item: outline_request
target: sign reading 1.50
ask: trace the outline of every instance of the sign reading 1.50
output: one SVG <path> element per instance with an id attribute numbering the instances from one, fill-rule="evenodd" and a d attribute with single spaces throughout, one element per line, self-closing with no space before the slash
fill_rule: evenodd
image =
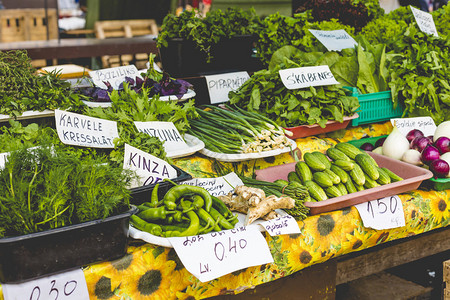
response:
<path id="1" fill-rule="evenodd" d="M 362 220 L 365 227 L 373 228 L 378 230 L 395 228 L 405 226 L 405 220 L 403 208 L 402 203 L 400 199 L 397 195 L 391 196 L 374 200 L 356 205 L 356 209 L 357 208 Z"/>
<path id="2" fill-rule="evenodd" d="M 3 284 L 4 295 L 6 300 L 26 299 L 27 300 L 85 300 L 89 299 L 89 296 L 86 283 L 83 272 L 79 269 L 42 278 L 36 279 L 17 284 Z"/>
<path id="3" fill-rule="evenodd" d="M 385 201 L 386 198 L 382 199 L 378 199 L 374 201 L 367 202 L 367 211 L 373 218 L 375 217 L 374 206 L 378 214 L 382 214 L 389 213 L 394 214 L 398 207 L 397 197 L 391 196 L 388 201 Z"/>

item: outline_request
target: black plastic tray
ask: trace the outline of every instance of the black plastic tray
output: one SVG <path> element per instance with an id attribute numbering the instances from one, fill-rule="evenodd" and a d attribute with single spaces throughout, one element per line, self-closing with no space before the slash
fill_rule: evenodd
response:
<path id="1" fill-rule="evenodd" d="M 0 283 L 14 283 L 48 275 L 102 261 L 117 259 L 126 254 L 130 216 L 138 210 L 134 207 L 126 212 L 100 220 L 96 220 L 25 235 L 0 239 Z"/>
<path id="2" fill-rule="evenodd" d="M 145 202 L 150 202 L 151 194 L 156 184 L 151 184 L 147 185 L 130 189 L 131 193 L 131 198 L 130 203 L 135 205 L 139 205 Z M 176 166 L 172 165 L 177 171 L 177 177 L 171 180 L 177 183 L 187 180 L 192 179 L 192 176 L 186 172 Z M 158 198 L 161 199 L 165 194 L 173 185 L 171 183 L 164 181 L 160 181 L 158 189 Z"/>

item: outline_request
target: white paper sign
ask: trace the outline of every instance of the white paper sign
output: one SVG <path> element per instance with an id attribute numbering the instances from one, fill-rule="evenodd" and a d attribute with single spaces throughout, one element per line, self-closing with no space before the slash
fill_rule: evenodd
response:
<path id="1" fill-rule="evenodd" d="M 56 127 L 59 138 L 64 144 L 97 148 L 114 148 L 113 139 L 119 138 L 117 124 L 115 121 L 106 120 L 60 110 L 55 110 L 55 115 Z"/>
<path id="2" fill-rule="evenodd" d="M 387 197 L 368 202 L 355 205 L 360 215 L 363 222 L 364 227 L 368 228 L 372 228 L 377 230 L 390 229 L 405 226 L 405 217 L 401 200 L 397 195 L 393 196 Z"/>
<path id="3" fill-rule="evenodd" d="M 138 178 L 131 183 L 131 187 L 137 187 L 145 185 L 154 184 L 166 178 L 171 179 L 177 177 L 177 171 L 167 162 L 150 154 L 136 148 L 128 144 L 125 144 L 123 169 L 133 170 L 139 178 Z"/>
<path id="4" fill-rule="evenodd" d="M 272 236 L 274 236 L 286 234 L 297 234 L 301 233 L 300 229 L 297 222 L 293 217 L 289 215 L 285 215 L 278 218 L 262 222 L 261 224 L 268 233 Z"/>
<path id="5" fill-rule="evenodd" d="M 127 65 L 118 67 L 103 69 L 88 72 L 91 78 L 96 86 L 103 89 L 107 89 L 107 87 L 104 83 L 104 81 L 109 82 L 113 88 L 113 89 L 117 90 L 121 83 L 125 81 L 125 77 L 129 77 L 133 79 L 140 75 L 140 74 L 135 65 Z"/>
<path id="6" fill-rule="evenodd" d="M 206 75 L 205 77 L 207 85 L 210 98 L 211 104 L 215 104 L 229 101 L 228 94 L 231 91 L 235 91 L 247 81 L 250 77 L 247 72 L 234 72 L 232 73 L 228 73 L 213 75 Z"/>
<path id="7" fill-rule="evenodd" d="M 254 227 L 238 227 L 234 229 L 194 236 L 169 238 L 170 241 L 186 269 L 202 282 L 209 281 L 234 271 L 249 267 L 273 262 L 270 250 L 265 239 L 256 226 Z"/>
<path id="8" fill-rule="evenodd" d="M 135 121 L 134 123 L 139 132 L 143 132 L 151 136 L 156 137 L 165 143 L 163 145 L 167 153 L 168 152 L 177 151 L 181 149 L 188 148 L 188 146 L 175 126 L 172 122 L 152 121 L 154 122 L 141 122 Z"/>
<path id="9" fill-rule="evenodd" d="M 329 30 L 331 31 L 317 30 L 309 29 L 310 32 L 326 47 L 328 51 L 341 51 L 342 49 L 353 48 L 358 45 L 356 41 L 343 29 L 339 30 Z"/>
<path id="10" fill-rule="evenodd" d="M 434 121 L 431 117 L 416 117 L 412 118 L 399 118 L 391 119 L 391 124 L 397 127 L 402 134 L 406 136 L 411 130 L 416 129 L 421 130 L 424 134 L 426 136 L 434 135 L 436 128 Z"/>
<path id="11" fill-rule="evenodd" d="M 7 152 L 5 153 L 0 153 L 0 169 L 4 169 L 7 159 L 7 158 L 9 155 L 9 153 Z"/>
<path id="12" fill-rule="evenodd" d="M 283 83 L 287 89 L 298 89 L 313 86 L 323 86 L 328 85 L 339 84 L 334 77 L 334 76 L 327 65 L 321 66 L 305 67 L 285 69 L 279 71 L 280 76 Z"/>
<path id="13" fill-rule="evenodd" d="M 61 300 L 89 300 L 89 295 L 87 286 L 83 271 L 79 269 L 53 275 L 16 284 L 2 284 L 3 291 L 5 300 L 21 300 L 25 299 L 36 300 L 52 300 L 56 299 Z"/>
<path id="14" fill-rule="evenodd" d="M 433 36 L 438 36 L 437 30 L 434 22 L 433 17 L 431 14 L 424 11 L 418 9 L 412 6 L 410 6 L 411 9 L 420 30 L 425 33 L 435 35 Z"/>
<path id="15" fill-rule="evenodd" d="M 197 178 L 189 180 L 182 182 L 185 184 L 202 187 L 208 191 L 211 195 L 216 196 L 226 195 L 234 191 L 235 187 L 242 185 L 244 185 L 241 179 L 233 172 L 221 177 L 211 178 Z"/>

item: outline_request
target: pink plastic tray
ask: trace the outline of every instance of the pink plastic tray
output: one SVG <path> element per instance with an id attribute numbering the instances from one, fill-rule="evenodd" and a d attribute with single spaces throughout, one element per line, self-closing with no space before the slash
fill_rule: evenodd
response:
<path id="1" fill-rule="evenodd" d="M 365 202 L 406 192 L 417 189 L 423 180 L 429 179 L 433 176 L 432 172 L 426 169 L 370 152 L 368 152 L 376 161 L 380 167 L 386 167 L 404 179 L 404 180 L 342 196 L 333 198 L 318 202 L 305 202 L 305 206 L 310 207 L 310 214 L 314 215 L 339 209 Z M 256 171 L 256 179 L 272 182 L 278 179 L 282 179 L 287 180 L 288 173 L 295 170 L 295 162 L 283 165 L 275 166 Z"/>
<path id="2" fill-rule="evenodd" d="M 324 129 L 317 124 L 311 125 L 304 125 L 293 127 L 287 127 L 285 128 L 293 133 L 293 136 L 288 136 L 289 138 L 294 139 L 310 136 L 321 134 L 338 130 L 346 128 L 352 119 L 358 118 L 358 114 L 355 113 L 353 116 L 343 118 L 343 122 L 341 123 L 337 121 L 328 121 Z"/>

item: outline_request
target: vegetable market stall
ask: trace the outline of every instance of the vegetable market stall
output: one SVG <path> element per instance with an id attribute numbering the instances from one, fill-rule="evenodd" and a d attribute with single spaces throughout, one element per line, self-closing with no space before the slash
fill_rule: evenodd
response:
<path id="1" fill-rule="evenodd" d="M 131 299 L 175 299 L 204 298 L 227 294 L 237 294 L 245 290 L 289 276 L 293 282 L 303 281 L 302 273 L 315 274 L 321 283 L 305 291 L 305 295 L 313 291 L 334 296 L 334 285 L 371 274 L 367 267 L 372 264 L 372 270 L 389 267 L 429 255 L 448 250 L 448 230 L 438 230 L 447 227 L 450 221 L 450 191 L 416 190 L 399 195 L 405 215 L 406 226 L 389 230 L 376 230 L 365 228 L 356 208 L 352 207 L 309 217 L 298 223 L 302 234 L 271 237 L 265 236 L 275 263 L 243 269 L 208 282 L 202 283 L 186 270 L 173 249 L 131 240 L 126 255 L 118 260 L 90 265 L 83 269 L 91 299 L 118 299 L 127 296 Z M 389 133 L 393 127 L 388 123 L 354 127 L 333 138 L 327 135 L 313 136 L 296 140 L 299 149 L 303 152 L 326 149 L 340 141 L 354 140 L 369 136 L 380 136 Z M 186 158 L 175 159 L 173 163 L 196 177 L 205 177 L 205 173 L 213 173 L 213 161 L 197 154 Z M 253 168 L 262 168 L 296 161 L 290 154 L 283 154 L 270 159 L 262 159 L 233 164 L 247 173 L 252 173 Z M 365 269 L 360 261 L 344 260 L 347 254 L 367 249 L 380 249 L 386 253 L 378 257 L 390 256 L 381 263 L 372 257 L 371 261 L 364 260 Z M 420 251 L 412 251 L 414 241 Z M 424 239 L 428 239 L 429 246 L 423 245 Z"/>

